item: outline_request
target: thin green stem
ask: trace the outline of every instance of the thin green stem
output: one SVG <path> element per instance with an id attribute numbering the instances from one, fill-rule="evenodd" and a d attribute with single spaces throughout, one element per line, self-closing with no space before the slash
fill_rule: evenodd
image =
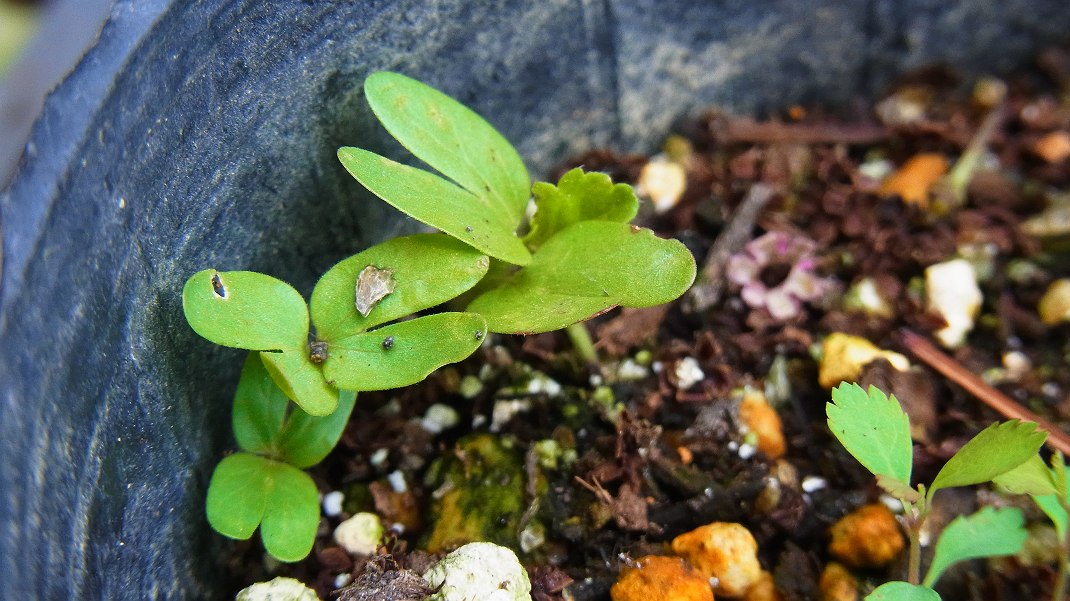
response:
<path id="1" fill-rule="evenodd" d="M 574 348 L 579 356 L 588 364 L 598 364 L 599 360 L 597 354 L 594 344 L 585 323 L 581 322 L 567 326 L 566 332 Z"/>
<path id="2" fill-rule="evenodd" d="M 1052 594 L 1052 601 L 1061 601 L 1064 599 L 1070 570 L 1070 528 L 1068 528 L 1058 546 L 1057 553 L 1059 564 Z M 1059 495 L 1060 504 L 1065 512 L 1070 516 L 1070 502 L 1065 495 Z M 1057 460 L 1062 462 L 1063 460 L 1060 453 Z"/>

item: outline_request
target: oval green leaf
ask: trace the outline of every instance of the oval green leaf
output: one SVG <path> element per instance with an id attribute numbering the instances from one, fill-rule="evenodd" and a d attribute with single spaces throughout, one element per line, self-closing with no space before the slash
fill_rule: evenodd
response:
<path id="1" fill-rule="evenodd" d="M 314 416 L 326 416 L 334 412 L 338 404 L 338 391 L 326 382 L 320 366 L 310 361 L 307 347 L 296 350 L 285 350 L 281 352 L 261 352 L 260 357 L 266 369 L 275 383 L 289 399 L 293 401 L 307 413 Z"/>
<path id="2" fill-rule="evenodd" d="M 186 318 L 193 330 L 206 339 L 220 345 L 253 350 L 269 350 L 295 348 L 305 346 L 309 324 L 308 312 L 304 299 L 293 287 L 273 277 L 254 272 L 239 271 L 221 272 L 208 268 L 190 277 L 183 289 L 183 308 Z"/>
<path id="3" fill-rule="evenodd" d="M 637 213 L 639 202 L 631 186 L 621 183 L 614 184 L 608 175 L 597 172 L 585 173 L 581 168 L 574 168 L 563 175 L 556 186 L 546 182 L 537 182 L 533 187 L 536 209 L 531 221 L 530 231 L 523 240 L 531 248 L 536 249 L 555 234 L 576 223 L 589 220 L 629 223 Z"/>
<path id="4" fill-rule="evenodd" d="M 339 388 L 350 390 L 382 390 L 406 386 L 420 381 L 437 368 L 466 358 L 479 347 L 487 332 L 486 322 L 479 314 L 446 312 L 422 317 L 385 326 L 373 331 L 359 334 L 335 341 L 330 348 L 330 357 L 324 365 L 324 374 L 331 383 Z"/>
<path id="5" fill-rule="evenodd" d="M 365 80 L 364 90 L 370 107 L 390 134 L 415 156 L 478 197 L 483 204 L 510 220 L 509 231 L 514 231 L 522 219 L 530 194 L 530 180 L 522 159 L 512 145 L 482 117 L 452 98 L 414 79 L 393 72 L 376 72 Z"/>
<path id="6" fill-rule="evenodd" d="M 844 382 L 832 391 L 832 403 L 825 404 L 829 429 L 850 454 L 872 473 L 909 486 L 912 468 L 913 451 L 908 418 L 894 395 L 890 397 L 875 387 L 870 386 L 868 394 L 858 384 Z"/>
<path id="7" fill-rule="evenodd" d="M 313 291 L 310 303 L 312 320 L 316 327 L 317 338 L 328 342 L 356 334 L 376 326 L 440 304 L 457 296 L 474 286 L 487 273 L 489 258 L 467 245 L 444 234 L 418 234 L 393 239 L 369 248 L 338 263 L 324 274 Z M 390 270 L 395 283 L 394 290 L 379 301 L 364 318 L 355 306 L 356 282 L 361 271 L 369 265 Z"/>
<path id="8" fill-rule="evenodd" d="M 1054 495 L 1058 491 L 1052 473 L 1039 455 L 1035 455 L 1018 466 L 993 478 L 992 482 L 1001 489 L 1011 494 L 1026 494 L 1034 496 Z"/>
<path id="9" fill-rule="evenodd" d="M 311 477 L 301 470 L 282 462 L 269 462 L 269 494 L 261 525 L 261 535 L 266 551 L 282 562 L 294 562 L 305 558 L 310 552 L 314 542 L 320 515 L 317 489 Z"/>
<path id="10" fill-rule="evenodd" d="M 282 430 L 278 446 L 282 459 L 287 463 L 299 468 L 307 468 L 321 462 L 336 445 L 351 415 L 357 394 L 351 391 L 338 391 L 338 408 L 328 416 L 320 417 L 312 416 L 299 409 L 293 411 Z"/>
<path id="11" fill-rule="evenodd" d="M 232 416 L 232 427 L 236 441 L 243 450 L 258 453 L 270 453 L 275 450 L 286 416 L 286 411 L 290 401 L 286 395 L 274 382 L 264 365 L 258 352 L 250 352 L 246 358 L 235 395 Z"/>
<path id="12" fill-rule="evenodd" d="M 1007 422 L 995 423 L 980 432 L 949 459 L 936 476 L 927 494 L 929 500 L 941 488 L 972 485 L 986 482 L 1022 464 L 1038 453 L 1046 438 L 1046 433 L 1038 429 L 1035 423 L 1012 420 Z"/>
<path id="13" fill-rule="evenodd" d="M 1028 532 L 1024 527 L 1024 517 L 1018 508 L 1001 508 L 985 507 L 975 513 L 967 516 L 960 516 L 951 521 L 941 533 L 935 547 L 932 561 L 922 584 L 932 586 L 947 569 L 955 563 L 971 559 L 1013 555 L 1019 552 L 1028 537 Z"/>
<path id="14" fill-rule="evenodd" d="M 349 173 L 371 192 L 407 215 L 469 244 L 480 251 L 510 263 L 523 265 L 530 262 L 531 256 L 523 242 L 515 233 L 518 223 L 513 218 L 496 207 L 486 205 L 478 196 L 432 173 L 396 162 L 360 148 L 344 147 L 338 150 L 338 158 Z"/>
<path id="15" fill-rule="evenodd" d="M 466 310 L 484 315 L 491 331 L 505 333 L 535 333 L 556 330 L 592 317 L 615 306 L 642 307 L 658 305 L 675 299 L 685 292 L 694 280 L 696 268 L 693 256 L 678 240 L 657 238 L 650 230 L 621 223 L 598 221 L 584 221 L 568 227 L 552 237 L 536 252 L 530 265 L 520 270 L 499 287 L 487 291 L 472 301 Z"/>
<path id="16" fill-rule="evenodd" d="M 881 585 L 866 596 L 864 601 L 940 601 L 941 597 L 930 587 L 915 585 L 901 581 L 892 581 Z"/>
<path id="17" fill-rule="evenodd" d="M 206 516 L 211 526 L 222 535 L 239 540 L 249 539 L 263 518 L 271 485 L 270 475 L 270 460 L 248 453 L 237 453 L 224 458 L 214 470 L 208 489 L 206 505 Z"/>

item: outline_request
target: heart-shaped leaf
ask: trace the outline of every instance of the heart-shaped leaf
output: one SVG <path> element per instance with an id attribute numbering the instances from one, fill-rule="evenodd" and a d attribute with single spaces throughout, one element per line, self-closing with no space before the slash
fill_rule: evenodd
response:
<path id="1" fill-rule="evenodd" d="M 829 428 L 848 452 L 874 475 L 883 476 L 909 486 L 912 468 L 913 451 L 908 418 L 894 395 L 890 397 L 872 385 L 867 393 L 857 384 L 844 382 L 832 391 L 832 403 L 825 404 Z"/>
<path id="2" fill-rule="evenodd" d="M 357 393 L 352 391 L 338 391 L 338 408 L 328 416 L 320 417 L 312 416 L 299 409 L 293 410 L 280 435 L 278 446 L 284 461 L 298 468 L 307 468 L 317 464 L 336 446 L 353 410 Z"/>
<path id="3" fill-rule="evenodd" d="M 422 317 L 389 325 L 375 330 L 334 341 L 330 348 L 330 357 L 324 365 L 324 376 L 337 387 L 349 390 L 382 390 L 406 386 L 420 381 L 437 368 L 466 358 L 479 347 L 487 331 L 486 323 L 480 315 L 472 313 L 455 313 L 447 312 Z"/>
<path id="4" fill-rule="evenodd" d="M 284 350 L 280 352 L 260 352 L 260 358 L 275 384 L 292 400 L 306 412 L 314 416 L 325 416 L 334 412 L 338 405 L 338 390 L 326 382 L 320 365 L 312 362 L 307 347 L 295 350 Z"/>
<path id="5" fill-rule="evenodd" d="M 187 320 L 194 331 L 211 342 L 225 346 L 255 350 L 269 350 L 298 348 L 306 345 L 309 323 L 308 311 L 303 297 L 290 285 L 275 278 L 255 272 L 237 271 L 223 272 L 207 269 L 190 276 L 183 289 L 183 309 Z"/>
<path id="6" fill-rule="evenodd" d="M 574 168 L 563 175 L 556 186 L 546 182 L 537 182 L 533 187 L 536 209 L 531 221 L 531 228 L 524 240 L 531 249 L 536 249 L 556 233 L 578 222 L 589 220 L 626 223 L 635 217 L 639 204 L 632 186 L 623 183 L 614 184 L 608 175 L 596 172 L 586 173 L 581 168 Z"/>
<path id="7" fill-rule="evenodd" d="M 472 301 L 466 310 L 484 315 L 491 331 L 506 333 L 534 333 L 556 330 L 589 318 L 615 306 L 640 307 L 653 306 L 673 300 L 685 292 L 694 280 L 696 269 L 693 255 L 678 241 L 658 238 L 651 231 L 622 223 L 598 221 L 584 221 L 568 227 L 552 237 L 535 253 L 531 265 L 521 269 L 499 287 L 489 290 Z"/>
<path id="8" fill-rule="evenodd" d="M 330 341 L 356 334 L 376 326 L 437 305 L 453 298 L 474 286 L 487 272 L 489 261 L 486 256 L 460 241 L 443 234 L 419 234 L 393 239 L 369 248 L 338 263 L 325 273 L 314 288 L 309 305 L 318 340 Z M 395 288 L 375 304 L 366 317 L 357 310 L 355 302 L 356 286 L 359 274 L 370 265 L 382 270 L 390 270 Z"/>
<path id="9" fill-rule="evenodd" d="M 216 531 L 226 536 L 241 540 L 248 539 L 259 525 L 265 547 L 270 554 L 281 561 L 293 562 L 304 558 L 311 550 L 319 520 L 318 494 L 315 485 L 308 475 L 295 467 L 248 453 L 238 453 L 225 458 L 217 465 L 209 485 L 206 507 L 207 520 Z"/>
<path id="10" fill-rule="evenodd" d="M 289 399 L 281 389 L 275 384 L 263 363 L 258 352 L 250 352 L 246 358 L 239 381 L 233 404 L 232 425 L 235 438 L 240 448 L 246 451 L 264 454 L 269 454 L 275 451 L 286 416 Z"/>
<path id="11" fill-rule="evenodd" d="M 864 601 L 941 601 L 939 594 L 929 587 L 916 585 L 901 581 L 892 581 L 881 585 L 866 596 Z"/>
<path id="12" fill-rule="evenodd" d="M 1046 433 L 1038 429 L 1035 423 L 1013 420 L 1006 422 L 996 423 L 984 429 L 968 442 L 946 462 L 937 475 L 926 496 L 931 500 L 936 491 L 942 488 L 971 485 L 986 482 L 1022 464 L 1038 453 L 1046 438 Z"/>
<path id="13" fill-rule="evenodd" d="M 515 230 L 522 218 L 530 195 L 530 180 L 522 159 L 512 145 L 484 119 L 461 103 L 421 82 L 397 73 L 377 72 L 366 78 L 364 88 L 368 103 L 380 121 L 394 138 L 418 158 L 478 197 L 482 203 L 511 219 L 510 231 Z"/>
<path id="14" fill-rule="evenodd" d="M 951 564 L 970 559 L 1013 555 L 1019 552 L 1028 537 L 1028 532 L 1024 527 L 1024 517 L 1018 508 L 1001 508 L 985 507 L 975 513 L 967 516 L 960 516 L 951 521 L 941 533 L 935 547 L 932 561 L 928 572 L 923 580 L 923 585 L 931 587 Z"/>
<path id="15" fill-rule="evenodd" d="M 399 163 L 360 148 L 344 147 L 339 149 L 338 156 L 343 165 L 363 186 L 386 202 L 413 218 L 467 243 L 484 253 L 514 264 L 526 264 L 531 261 L 530 253 L 515 232 L 517 225 L 512 216 L 493 206 L 485 205 L 477 195 L 429 172 Z"/>

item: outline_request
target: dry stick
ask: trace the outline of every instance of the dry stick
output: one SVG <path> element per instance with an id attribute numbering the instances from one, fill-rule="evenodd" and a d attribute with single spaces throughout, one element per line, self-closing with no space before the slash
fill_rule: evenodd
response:
<path id="1" fill-rule="evenodd" d="M 752 186 L 724 229 L 719 235 L 708 253 L 697 283 L 688 292 L 688 305 L 691 311 L 698 313 L 705 311 L 718 302 L 725 286 L 724 270 L 729 257 L 740 248 L 749 239 L 760 212 L 774 195 L 774 189 L 768 185 L 759 183 Z"/>
<path id="2" fill-rule="evenodd" d="M 1008 418 L 1034 422 L 1041 429 L 1048 433 L 1047 444 L 1054 449 L 1061 451 L 1065 455 L 1070 455 L 1070 437 L 1053 424 L 1031 412 L 997 390 L 949 356 L 942 352 L 926 339 L 918 334 L 903 328 L 900 333 L 907 349 L 922 361 L 975 396 L 991 408 Z"/>

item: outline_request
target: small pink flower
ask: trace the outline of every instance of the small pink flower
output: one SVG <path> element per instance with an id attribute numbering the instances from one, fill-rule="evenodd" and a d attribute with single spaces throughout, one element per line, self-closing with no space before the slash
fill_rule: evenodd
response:
<path id="1" fill-rule="evenodd" d="M 811 240 L 780 231 L 771 231 L 749 242 L 742 251 L 730 257 L 727 266 L 727 278 L 741 287 L 741 296 L 748 306 L 755 308 L 766 308 L 773 317 L 780 320 L 790 319 L 798 314 L 804 302 L 818 299 L 831 288 L 831 282 L 814 274 L 815 262 L 813 256 L 816 244 Z"/>

